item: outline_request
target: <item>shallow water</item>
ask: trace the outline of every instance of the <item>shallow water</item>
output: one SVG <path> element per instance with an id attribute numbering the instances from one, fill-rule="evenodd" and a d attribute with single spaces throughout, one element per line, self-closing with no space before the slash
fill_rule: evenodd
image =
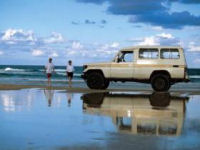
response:
<path id="1" fill-rule="evenodd" d="M 11 91 L 0 91 L 0 150 L 47 149 L 114 149 L 176 149 L 200 149 L 200 96 L 174 93 L 150 93 L 132 92 L 122 93 L 118 92 L 106 93 L 80 94 L 68 93 L 61 91 L 30 89 Z"/>

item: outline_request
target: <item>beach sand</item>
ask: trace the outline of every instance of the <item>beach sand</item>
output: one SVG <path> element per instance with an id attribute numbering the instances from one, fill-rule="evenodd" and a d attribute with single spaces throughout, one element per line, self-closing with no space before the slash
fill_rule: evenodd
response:
<path id="1" fill-rule="evenodd" d="M 113 84 L 106 90 L 91 90 L 86 87 L 84 83 L 80 85 L 74 83 L 72 88 L 65 86 L 55 86 L 51 87 L 38 85 L 10 85 L 6 84 L 0 85 L 0 116 L 1 120 L 0 127 L 0 149 L 11 150 L 42 149 L 46 150 L 91 149 L 132 149 L 142 150 L 145 149 L 151 150 L 160 149 L 173 150 L 192 149 L 200 149 L 200 145 L 199 141 L 200 135 L 200 91 L 197 87 L 200 85 L 192 84 L 178 85 L 174 87 L 167 93 L 157 93 L 153 92 L 149 85 L 145 85 L 141 84 L 137 85 L 129 84 L 126 86 L 119 84 Z"/>
<path id="2" fill-rule="evenodd" d="M 42 85 L 37 85 L 13 84 L 0 84 L 0 90 L 14 90 L 31 88 L 48 89 L 58 90 L 62 90 L 77 93 L 90 93 L 97 92 L 95 93 L 102 92 L 110 92 L 114 91 L 129 92 L 137 91 L 142 92 L 153 92 L 153 90 L 149 84 L 135 83 L 130 82 L 128 83 L 118 83 L 112 82 L 108 88 L 109 89 L 103 90 L 93 90 L 88 88 L 84 82 L 79 82 L 81 83 L 73 83 L 72 87 L 69 87 L 66 83 L 66 86 L 61 85 L 63 86 L 56 85 L 48 86 L 44 84 Z M 199 94 L 200 92 L 200 83 L 180 83 L 170 87 L 172 88 L 168 91 L 171 92 L 175 92 L 193 94 Z"/>

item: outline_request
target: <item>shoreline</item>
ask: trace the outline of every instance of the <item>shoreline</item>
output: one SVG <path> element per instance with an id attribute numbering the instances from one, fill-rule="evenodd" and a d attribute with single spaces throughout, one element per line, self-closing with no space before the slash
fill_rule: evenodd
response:
<path id="1" fill-rule="evenodd" d="M 0 90 L 14 90 L 31 89 L 46 89 L 55 90 L 59 90 L 67 92 L 78 93 L 95 93 L 112 92 L 136 92 L 145 93 L 154 92 L 151 88 L 147 87 L 140 87 L 134 86 L 136 87 L 130 88 L 124 87 L 124 88 L 120 86 L 116 88 L 116 85 L 115 87 L 111 86 L 111 87 L 105 90 L 101 90 L 89 89 L 88 87 L 84 87 L 80 86 L 81 87 L 74 86 L 70 87 L 66 86 L 56 86 L 38 85 L 28 85 L 10 84 L 0 84 Z M 200 89 L 196 89 L 188 87 L 187 89 L 175 88 L 177 89 L 172 88 L 168 91 L 171 93 L 187 94 L 198 95 L 200 94 Z"/>

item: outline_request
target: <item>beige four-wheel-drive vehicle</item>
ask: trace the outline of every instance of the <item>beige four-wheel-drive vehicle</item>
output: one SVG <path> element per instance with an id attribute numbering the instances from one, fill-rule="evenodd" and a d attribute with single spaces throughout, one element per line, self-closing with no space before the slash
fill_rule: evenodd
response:
<path id="1" fill-rule="evenodd" d="M 188 82 L 189 80 L 187 72 L 187 66 L 184 54 L 183 48 L 176 46 L 138 46 L 136 47 L 131 47 L 125 48 L 119 51 L 115 57 L 112 62 L 104 63 L 86 64 L 82 67 L 84 68 L 82 78 L 84 78 L 89 88 L 94 89 L 106 89 L 109 85 L 109 81 L 121 81 L 123 82 L 128 81 L 132 81 L 146 83 L 151 83 L 152 87 L 155 91 L 167 91 L 173 83 L 182 82 Z"/>

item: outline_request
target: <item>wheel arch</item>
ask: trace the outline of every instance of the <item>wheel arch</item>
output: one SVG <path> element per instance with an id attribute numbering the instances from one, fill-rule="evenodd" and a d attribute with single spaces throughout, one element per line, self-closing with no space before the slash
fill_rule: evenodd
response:
<path id="1" fill-rule="evenodd" d="M 154 75 L 161 74 L 166 75 L 170 78 L 168 79 L 171 79 L 171 77 L 170 73 L 166 70 L 156 70 L 152 72 L 150 76 L 150 81 Z"/>
<path id="2" fill-rule="evenodd" d="M 93 72 L 97 72 L 100 73 L 105 79 L 105 76 L 102 70 L 100 69 L 90 69 L 92 70 L 87 70 L 89 71 L 85 72 L 86 76 Z"/>

